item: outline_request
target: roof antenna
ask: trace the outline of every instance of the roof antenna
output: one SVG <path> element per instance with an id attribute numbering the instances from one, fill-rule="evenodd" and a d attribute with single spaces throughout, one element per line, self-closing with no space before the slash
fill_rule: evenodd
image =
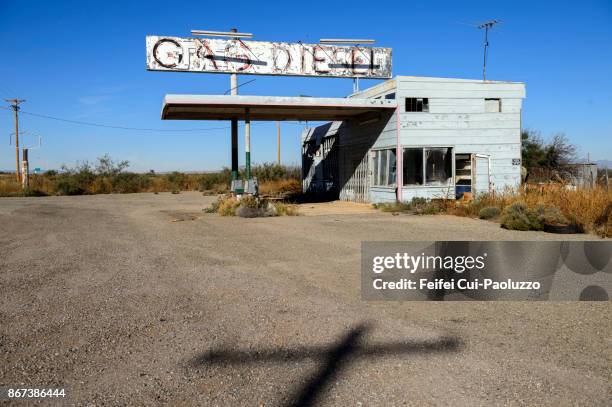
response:
<path id="1" fill-rule="evenodd" d="M 476 26 L 480 29 L 484 29 L 485 31 L 484 46 L 484 50 L 483 73 L 483 81 L 486 81 L 486 70 L 487 56 L 487 52 L 489 44 L 488 39 L 488 35 L 489 29 L 490 29 L 495 25 L 501 23 L 501 22 L 502 21 L 493 19 L 485 22 Z"/>

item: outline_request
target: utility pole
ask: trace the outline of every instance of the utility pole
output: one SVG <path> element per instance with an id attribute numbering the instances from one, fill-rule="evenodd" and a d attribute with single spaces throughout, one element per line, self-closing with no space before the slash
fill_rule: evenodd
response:
<path id="1" fill-rule="evenodd" d="M 487 52 L 489 44 L 488 39 L 488 35 L 489 29 L 490 29 L 495 25 L 500 23 L 501 21 L 497 20 L 493 19 L 495 20 L 490 20 L 481 24 L 477 26 L 480 29 L 484 29 L 485 31 L 484 44 L 484 50 L 483 73 L 483 81 L 486 81 L 486 70 L 487 56 Z"/>
<path id="2" fill-rule="evenodd" d="M 278 121 L 276 122 L 277 126 L 277 165 L 280 166 L 281 164 L 281 154 L 280 149 L 281 137 L 280 139 L 281 134 L 281 130 L 280 121 Z"/>
<path id="3" fill-rule="evenodd" d="M 15 137 L 16 159 L 16 178 L 18 182 L 21 182 L 21 175 L 19 155 L 19 125 L 18 112 L 20 108 L 18 105 L 26 101 L 22 99 L 13 98 L 15 99 L 5 99 L 5 101 L 11 103 L 11 106 L 14 111 L 15 131 Z"/>

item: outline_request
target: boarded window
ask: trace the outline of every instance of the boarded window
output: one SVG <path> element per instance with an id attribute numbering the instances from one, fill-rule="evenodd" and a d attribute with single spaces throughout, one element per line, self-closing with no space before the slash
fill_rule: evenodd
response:
<path id="1" fill-rule="evenodd" d="M 452 148 L 425 148 L 426 164 L 425 170 L 426 174 L 426 185 L 431 185 L 440 186 L 447 185 L 451 182 L 452 174 Z"/>
<path id="2" fill-rule="evenodd" d="M 429 112 L 428 98 L 405 98 L 405 112 Z"/>
<path id="3" fill-rule="evenodd" d="M 403 185 L 423 185 L 423 148 L 405 148 L 403 154 Z"/>
<path id="4" fill-rule="evenodd" d="M 501 111 L 501 99 L 497 98 L 489 98 L 485 99 L 485 112 L 490 113 L 502 112 Z"/>
<path id="5" fill-rule="evenodd" d="M 396 153 L 395 149 L 387 149 L 383 150 L 378 150 L 374 152 L 373 158 L 373 184 L 379 186 L 393 186 L 396 182 Z"/>

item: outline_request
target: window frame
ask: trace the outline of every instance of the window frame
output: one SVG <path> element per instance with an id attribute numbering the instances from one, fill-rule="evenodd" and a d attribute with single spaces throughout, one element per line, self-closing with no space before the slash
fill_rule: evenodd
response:
<path id="1" fill-rule="evenodd" d="M 498 98 L 500 97 L 496 98 L 485 98 L 484 101 L 485 104 L 484 109 L 485 113 L 502 113 L 502 98 Z M 497 101 L 497 111 L 491 111 L 487 110 L 487 102 L 489 101 Z"/>
<path id="2" fill-rule="evenodd" d="M 404 113 L 430 113 L 429 104 L 429 97 L 404 97 Z M 410 111 L 408 108 L 409 100 L 411 105 Z M 419 105 L 422 110 L 419 110 Z"/>
<path id="3" fill-rule="evenodd" d="M 456 145 L 402 145 L 402 176 L 403 174 L 405 162 L 403 158 L 405 150 L 410 149 L 421 149 L 422 151 L 421 175 L 423 182 L 422 184 L 406 184 L 402 178 L 402 187 L 419 188 L 447 188 L 455 186 L 455 180 L 456 172 L 455 163 Z M 427 166 L 427 162 L 426 151 L 429 149 L 443 149 L 441 148 L 451 149 L 451 167 L 450 182 L 445 185 L 432 185 L 427 183 L 427 176 L 426 172 Z"/>
<path id="4" fill-rule="evenodd" d="M 378 148 L 369 150 L 375 155 L 371 156 L 372 163 L 371 184 L 370 182 L 371 187 L 384 188 L 397 188 L 397 152 L 395 147 L 385 147 L 383 148 Z M 383 160 L 379 158 L 383 152 L 386 152 L 385 163 L 386 166 L 384 174 L 385 179 L 383 184 L 378 182 L 381 177 L 381 164 Z M 395 152 L 395 178 L 393 183 L 389 183 L 389 180 L 391 172 L 391 155 Z"/>

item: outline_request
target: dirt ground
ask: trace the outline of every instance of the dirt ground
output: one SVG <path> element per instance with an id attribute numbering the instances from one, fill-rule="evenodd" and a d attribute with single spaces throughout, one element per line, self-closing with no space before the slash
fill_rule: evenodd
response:
<path id="1" fill-rule="evenodd" d="M 490 222 L 446 216 L 395 216 L 356 206 L 340 211 L 330 204 L 302 208 L 305 216 L 251 219 L 225 218 L 201 211 L 215 198 L 194 193 L 0 199 L 0 387 L 66 387 L 66 404 L 87 405 L 356 405 L 373 406 L 610 405 L 611 341 L 610 303 L 558 302 L 538 303 L 516 302 L 365 302 L 360 299 L 360 242 L 366 240 L 509 240 L 596 239 L 588 235 L 567 236 L 507 231 Z"/>

